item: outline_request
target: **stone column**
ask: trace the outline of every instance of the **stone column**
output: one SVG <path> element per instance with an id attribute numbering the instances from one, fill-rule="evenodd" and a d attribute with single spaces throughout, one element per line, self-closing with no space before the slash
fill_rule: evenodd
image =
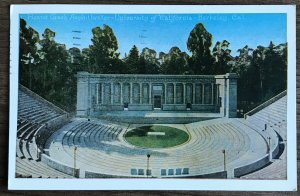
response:
<path id="1" fill-rule="evenodd" d="M 114 96 L 114 86 L 112 81 L 111 84 L 111 92 L 110 90 L 111 96 L 111 104 L 113 104 Z"/>
<path id="2" fill-rule="evenodd" d="M 226 93 L 227 89 L 226 91 L 226 80 L 225 75 L 217 75 L 216 78 L 216 82 L 218 85 L 219 91 L 220 103 L 219 100 L 217 101 L 219 102 L 220 114 L 222 114 L 225 118 L 226 116 L 226 99 L 227 101 Z"/>
<path id="3" fill-rule="evenodd" d="M 219 104 L 220 109 L 220 113 L 224 115 L 224 117 L 233 118 L 235 118 L 237 114 L 237 80 L 238 76 L 236 74 L 232 73 L 228 73 L 225 75 L 219 75 L 215 76 L 216 80 L 216 82 L 218 85 L 218 97 L 220 97 L 221 101 Z"/>
<path id="4" fill-rule="evenodd" d="M 101 83 L 101 103 L 104 104 L 104 83 Z"/>
<path id="5" fill-rule="evenodd" d="M 225 75 L 226 79 L 226 98 L 227 96 L 226 103 L 226 116 L 230 118 L 235 118 L 237 115 L 237 80 L 238 76 L 236 74 L 232 73 L 228 73 Z"/>
<path id="6" fill-rule="evenodd" d="M 219 110 L 219 84 L 216 84 L 216 89 L 215 104 L 215 112 L 218 112 Z"/>
<path id="7" fill-rule="evenodd" d="M 164 104 L 166 104 L 167 100 L 167 83 L 164 83 Z"/>
<path id="8" fill-rule="evenodd" d="M 91 98 L 91 88 L 90 77 L 88 77 L 88 106 L 87 115 L 90 116 L 91 108 L 91 104 L 92 106 L 91 101 L 92 103 Z"/>
<path id="9" fill-rule="evenodd" d="M 182 83 L 183 87 L 183 104 L 186 104 L 186 83 Z"/>
<path id="10" fill-rule="evenodd" d="M 173 88 L 174 92 L 174 104 L 176 104 L 176 95 L 177 97 L 176 92 L 176 83 L 173 83 L 174 89 Z"/>
<path id="11" fill-rule="evenodd" d="M 212 91 L 211 89 L 212 96 L 211 100 L 212 104 L 211 102 L 212 105 L 214 101 L 214 84 L 212 82 L 211 85 Z"/>
<path id="12" fill-rule="evenodd" d="M 76 114 L 78 116 L 87 116 L 88 106 L 88 90 L 89 86 L 88 85 L 88 81 L 89 73 L 87 72 L 79 72 L 77 75 L 77 97 Z"/>
<path id="13" fill-rule="evenodd" d="M 99 102 L 99 83 L 97 83 L 96 86 L 96 103 L 98 106 Z"/>
<path id="14" fill-rule="evenodd" d="M 152 104 L 152 83 L 149 83 L 149 104 Z"/>
<path id="15" fill-rule="evenodd" d="M 219 84 L 216 84 L 216 99 L 215 100 L 217 101 L 215 102 L 218 107 L 219 105 Z"/>
<path id="16" fill-rule="evenodd" d="M 120 103 L 122 106 L 123 102 L 123 84 L 121 81 L 120 86 Z"/>
<path id="17" fill-rule="evenodd" d="M 130 104 L 132 104 L 132 99 L 133 97 L 132 98 L 133 92 L 132 86 L 133 88 L 132 82 L 130 82 Z"/>
<path id="18" fill-rule="evenodd" d="M 196 101 L 194 100 L 196 100 L 195 95 L 195 83 L 192 83 L 193 94 L 193 98 L 192 102 L 194 105 Z"/>
<path id="19" fill-rule="evenodd" d="M 204 97 L 205 89 L 204 91 L 205 85 L 205 83 L 202 83 L 202 104 L 204 104 Z"/>
<path id="20" fill-rule="evenodd" d="M 142 101 L 142 85 L 143 84 L 139 83 L 139 102 L 141 105 Z"/>

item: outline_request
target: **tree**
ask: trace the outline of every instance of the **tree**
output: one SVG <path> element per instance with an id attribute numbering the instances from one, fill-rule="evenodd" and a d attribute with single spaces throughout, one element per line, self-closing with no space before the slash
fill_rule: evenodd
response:
<path id="1" fill-rule="evenodd" d="M 56 42 L 55 39 L 55 32 L 54 32 L 48 28 L 46 28 L 43 34 L 43 38 L 40 42 L 41 48 L 41 60 L 36 73 L 36 77 L 39 78 L 36 91 L 40 92 L 42 96 L 48 100 L 69 111 L 74 108 L 75 104 L 74 96 L 75 98 L 75 89 L 76 82 L 74 76 L 76 69 L 73 69 L 74 66 L 69 61 L 70 57 L 65 45 Z M 43 73 L 42 75 L 39 73 Z"/>
<path id="2" fill-rule="evenodd" d="M 70 58 L 69 60 L 71 64 L 73 64 L 76 68 L 77 69 L 81 69 L 78 67 L 81 67 L 83 62 L 83 57 L 81 53 L 81 50 L 80 49 L 76 47 L 73 47 L 68 50 L 68 51 Z"/>
<path id="3" fill-rule="evenodd" d="M 252 53 L 253 49 L 248 47 L 247 45 L 241 49 L 238 50 L 239 54 L 239 56 L 235 57 L 234 61 L 234 65 L 232 67 L 231 71 L 235 73 L 239 76 L 237 87 L 237 92 L 239 101 L 237 106 L 241 109 L 248 110 L 251 108 L 250 104 L 249 95 L 253 92 L 249 91 L 249 87 L 252 80 L 252 76 L 250 76 L 248 72 L 250 65 L 251 67 Z"/>
<path id="4" fill-rule="evenodd" d="M 255 77 L 256 85 L 252 85 L 255 86 L 260 90 L 256 91 L 257 99 L 256 101 L 263 100 L 264 85 L 263 84 L 264 78 L 266 74 L 264 71 L 263 66 L 265 58 L 265 51 L 266 51 L 265 47 L 261 46 L 257 46 L 257 47 L 253 52 L 253 56 L 252 61 L 251 63 L 254 74 L 251 74 Z"/>
<path id="5" fill-rule="evenodd" d="M 229 48 L 230 43 L 226 40 L 223 40 L 223 42 L 217 42 L 214 47 L 213 49 L 214 65 L 213 74 L 224 74 L 230 71 L 230 68 L 229 63 L 233 58 L 230 53 L 231 53 L 231 50 Z"/>
<path id="6" fill-rule="evenodd" d="M 25 20 L 21 19 L 20 24 L 20 82 L 30 89 L 51 102 L 69 111 L 73 111 L 75 108 L 76 81 L 74 77 L 74 67 L 70 62 L 70 57 L 65 45 L 55 42 L 55 32 L 54 32 L 48 28 L 45 29 L 41 40 L 39 38 L 39 34 L 33 28 L 28 26 Z M 77 49 L 73 51 L 80 52 Z"/>
<path id="7" fill-rule="evenodd" d="M 271 41 L 269 45 L 265 50 L 265 57 L 264 62 L 262 68 L 264 72 L 263 85 L 263 96 L 267 99 L 277 94 L 286 89 L 287 71 L 286 73 L 287 67 L 286 61 L 287 57 L 287 52 L 286 47 L 282 46 L 282 49 L 281 46 L 275 46 L 272 41 Z"/>
<path id="8" fill-rule="evenodd" d="M 239 52 L 239 56 L 235 57 L 234 61 L 235 61 L 234 65 L 231 67 L 231 71 L 232 71 L 238 74 L 239 75 L 245 71 L 246 70 L 247 70 L 251 63 L 252 57 L 252 55 L 253 49 L 248 47 L 248 45 L 247 45 L 241 49 L 238 49 L 237 52 Z"/>
<path id="9" fill-rule="evenodd" d="M 163 56 L 163 62 L 161 66 L 162 72 L 162 73 L 167 74 L 185 74 L 188 69 L 188 60 L 189 56 L 184 52 L 180 52 L 182 51 L 177 47 L 172 47 L 169 52 L 169 53 L 165 55 L 161 54 L 160 56 L 162 57 Z"/>
<path id="10" fill-rule="evenodd" d="M 55 33 L 56 32 L 54 32 L 48 28 L 47 27 L 44 31 L 44 32 L 42 35 L 43 39 L 41 41 L 40 39 L 41 51 L 41 56 L 42 76 L 43 90 L 46 90 L 47 86 L 46 88 L 48 78 L 52 76 L 48 73 L 53 71 L 56 65 L 55 64 L 55 58 L 52 58 L 56 56 L 56 51 L 57 45 L 55 41 L 54 42 Z"/>
<path id="11" fill-rule="evenodd" d="M 91 40 L 92 41 L 92 45 L 90 45 L 90 56 L 93 60 L 92 62 L 94 63 L 92 69 L 94 73 L 104 73 L 113 72 L 112 68 L 113 68 L 112 62 L 119 57 L 119 53 L 116 52 L 118 48 L 118 44 L 117 39 L 113 31 L 108 25 L 104 25 L 103 28 L 99 27 L 96 27 L 92 29 L 93 37 Z"/>
<path id="12" fill-rule="evenodd" d="M 190 52 L 192 53 L 192 57 L 190 61 L 190 65 L 191 69 L 194 73 L 195 74 L 208 74 L 212 72 L 212 58 L 210 48 L 212 44 L 212 35 L 207 31 L 202 23 L 198 23 L 190 33 L 187 43 L 187 47 Z"/>
<path id="13" fill-rule="evenodd" d="M 95 73 L 95 70 L 93 70 L 95 62 L 93 58 L 91 58 L 91 49 L 89 48 L 83 48 L 82 51 L 82 60 L 83 62 L 81 67 L 79 71 L 84 71 L 92 73 Z"/>
<path id="14" fill-rule="evenodd" d="M 139 53 L 138 48 L 134 45 L 131 49 L 128 56 L 125 61 L 126 61 L 127 66 L 128 70 L 128 73 L 133 74 L 135 74 L 139 72 L 138 70 L 139 68 Z"/>
<path id="15" fill-rule="evenodd" d="M 286 89 L 287 81 L 287 44 L 281 44 L 276 47 L 271 41 L 268 47 L 259 46 L 254 50 L 247 46 L 237 51 L 241 54 L 234 59 L 234 65 L 232 70 L 239 75 L 238 86 L 238 91 L 239 105 L 238 107 L 248 111 L 259 104 L 271 98 Z"/>
<path id="16" fill-rule="evenodd" d="M 21 83 L 31 89 L 34 78 L 33 77 L 33 71 L 39 62 L 39 54 L 37 44 L 38 46 L 39 39 L 39 35 L 37 31 L 30 27 L 27 27 L 27 23 L 24 19 L 20 19 L 20 47 L 19 51 L 20 67 L 20 83 Z"/>
<path id="17" fill-rule="evenodd" d="M 143 49 L 140 56 L 139 64 L 139 73 L 142 74 L 158 74 L 159 72 L 159 62 L 157 58 L 156 59 L 156 54 L 157 54 L 155 50 L 147 48 L 143 48 Z"/>

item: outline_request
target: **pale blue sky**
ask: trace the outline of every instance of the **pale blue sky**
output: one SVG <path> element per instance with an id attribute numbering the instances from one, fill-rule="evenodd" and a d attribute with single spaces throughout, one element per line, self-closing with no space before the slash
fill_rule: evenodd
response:
<path id="1" fill-rule="evenodd" d="M 213 46 L 218 41 L 226 40 L 230 42 L 230 47 L 233 57 L 237 55 L 237 49 L 241 48 L 247 45 L 254 48 L 259 45 L 268 46 L 269 42 L 273 41 L 275 45 L 287 42 L 287 22 L 286 14 L 23 14 L 19 16 L 26 20 L 28 24 L 39 32 L 41 36 L 45 28 L 49 28 L 57 33 L 55 40 L 60 43 L 64 43 L 69 48 L 74 46 L 82 49 L 89 46 L 91 43 L 92 34 L 91 29 L 97 26 L 108 25 L 112 28 L 118 40 L 119 48 L 118 52 L 120 52 L 122 57 L 131 49 L 133 45 L 137 46 L 140 52 L 145 47 L 153 49 L 158 53 L 161 51 L 167 53 L 171 47 L 176 46 L 182 50 L 188 52 L 186 44 L 189 34 L 196 24 L 202 22 L 205 27 L 213 36 Z M 78 37 L 81 39 L 76 39 L 72 37 Z M 82 31 L 78 33 L 72 31 Z"/>

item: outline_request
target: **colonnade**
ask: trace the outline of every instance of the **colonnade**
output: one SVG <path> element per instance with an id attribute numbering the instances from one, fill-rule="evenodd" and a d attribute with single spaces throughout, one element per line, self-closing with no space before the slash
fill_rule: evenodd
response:
<path id="1" fill-rule="evenodd" d="M 195 104 L 213 104 L 217 103 L 217 99 L 219 94 L 219 85 L 214 83 L 180 83 L 176 82 L 170 83 L 137 83 L 131 82 L 127 83 L 119 82 L 112 82 L 108 83 L 106 82 L 104 83 L 98 83 L 90 85 L 96 89 L 91 89 L 91 95 L 93 98 L 93 104 L 101 105 L 116 104 L 153 104 L 153 95 L 161 96 L 162 102 L 164 104 L 188 104 L 186 103 Z M 161 87 L 162 90 L 153 90 L 153 86 L 157 87 Z"/>
<path id="2" fill-rule="evenodd" d="M 97 113 L 104 111 L 119 111 L 126 110 L 147 111 L 157 109 L 169 111 L 175 111 L 192 110 L 202 112 L 211 112 L 215 113 L 219 112 L 225 116 L 236 116 L 237 98 L 237 78 L 236 74 L 215 75 L 147 75 L 113 74 L 92 74 L 85 72 L 79 72 L 77 75 L 77 115 L 82 116 L 97 115 Z"/>

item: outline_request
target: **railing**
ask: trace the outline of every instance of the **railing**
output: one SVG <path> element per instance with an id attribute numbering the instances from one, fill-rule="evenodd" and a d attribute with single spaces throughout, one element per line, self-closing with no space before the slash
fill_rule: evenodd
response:
<path id="1" fill-rule="evenodd" d="M 281 98 L 287 95 L 287 90 L 286 90 L 282 92 L 270 99 L 256 107 L 250 111 L 244 114 L 244 119 L 246 119 L 248 115 L 249 116 L 250 116 L 263 109 L 275 102 Z"/>

